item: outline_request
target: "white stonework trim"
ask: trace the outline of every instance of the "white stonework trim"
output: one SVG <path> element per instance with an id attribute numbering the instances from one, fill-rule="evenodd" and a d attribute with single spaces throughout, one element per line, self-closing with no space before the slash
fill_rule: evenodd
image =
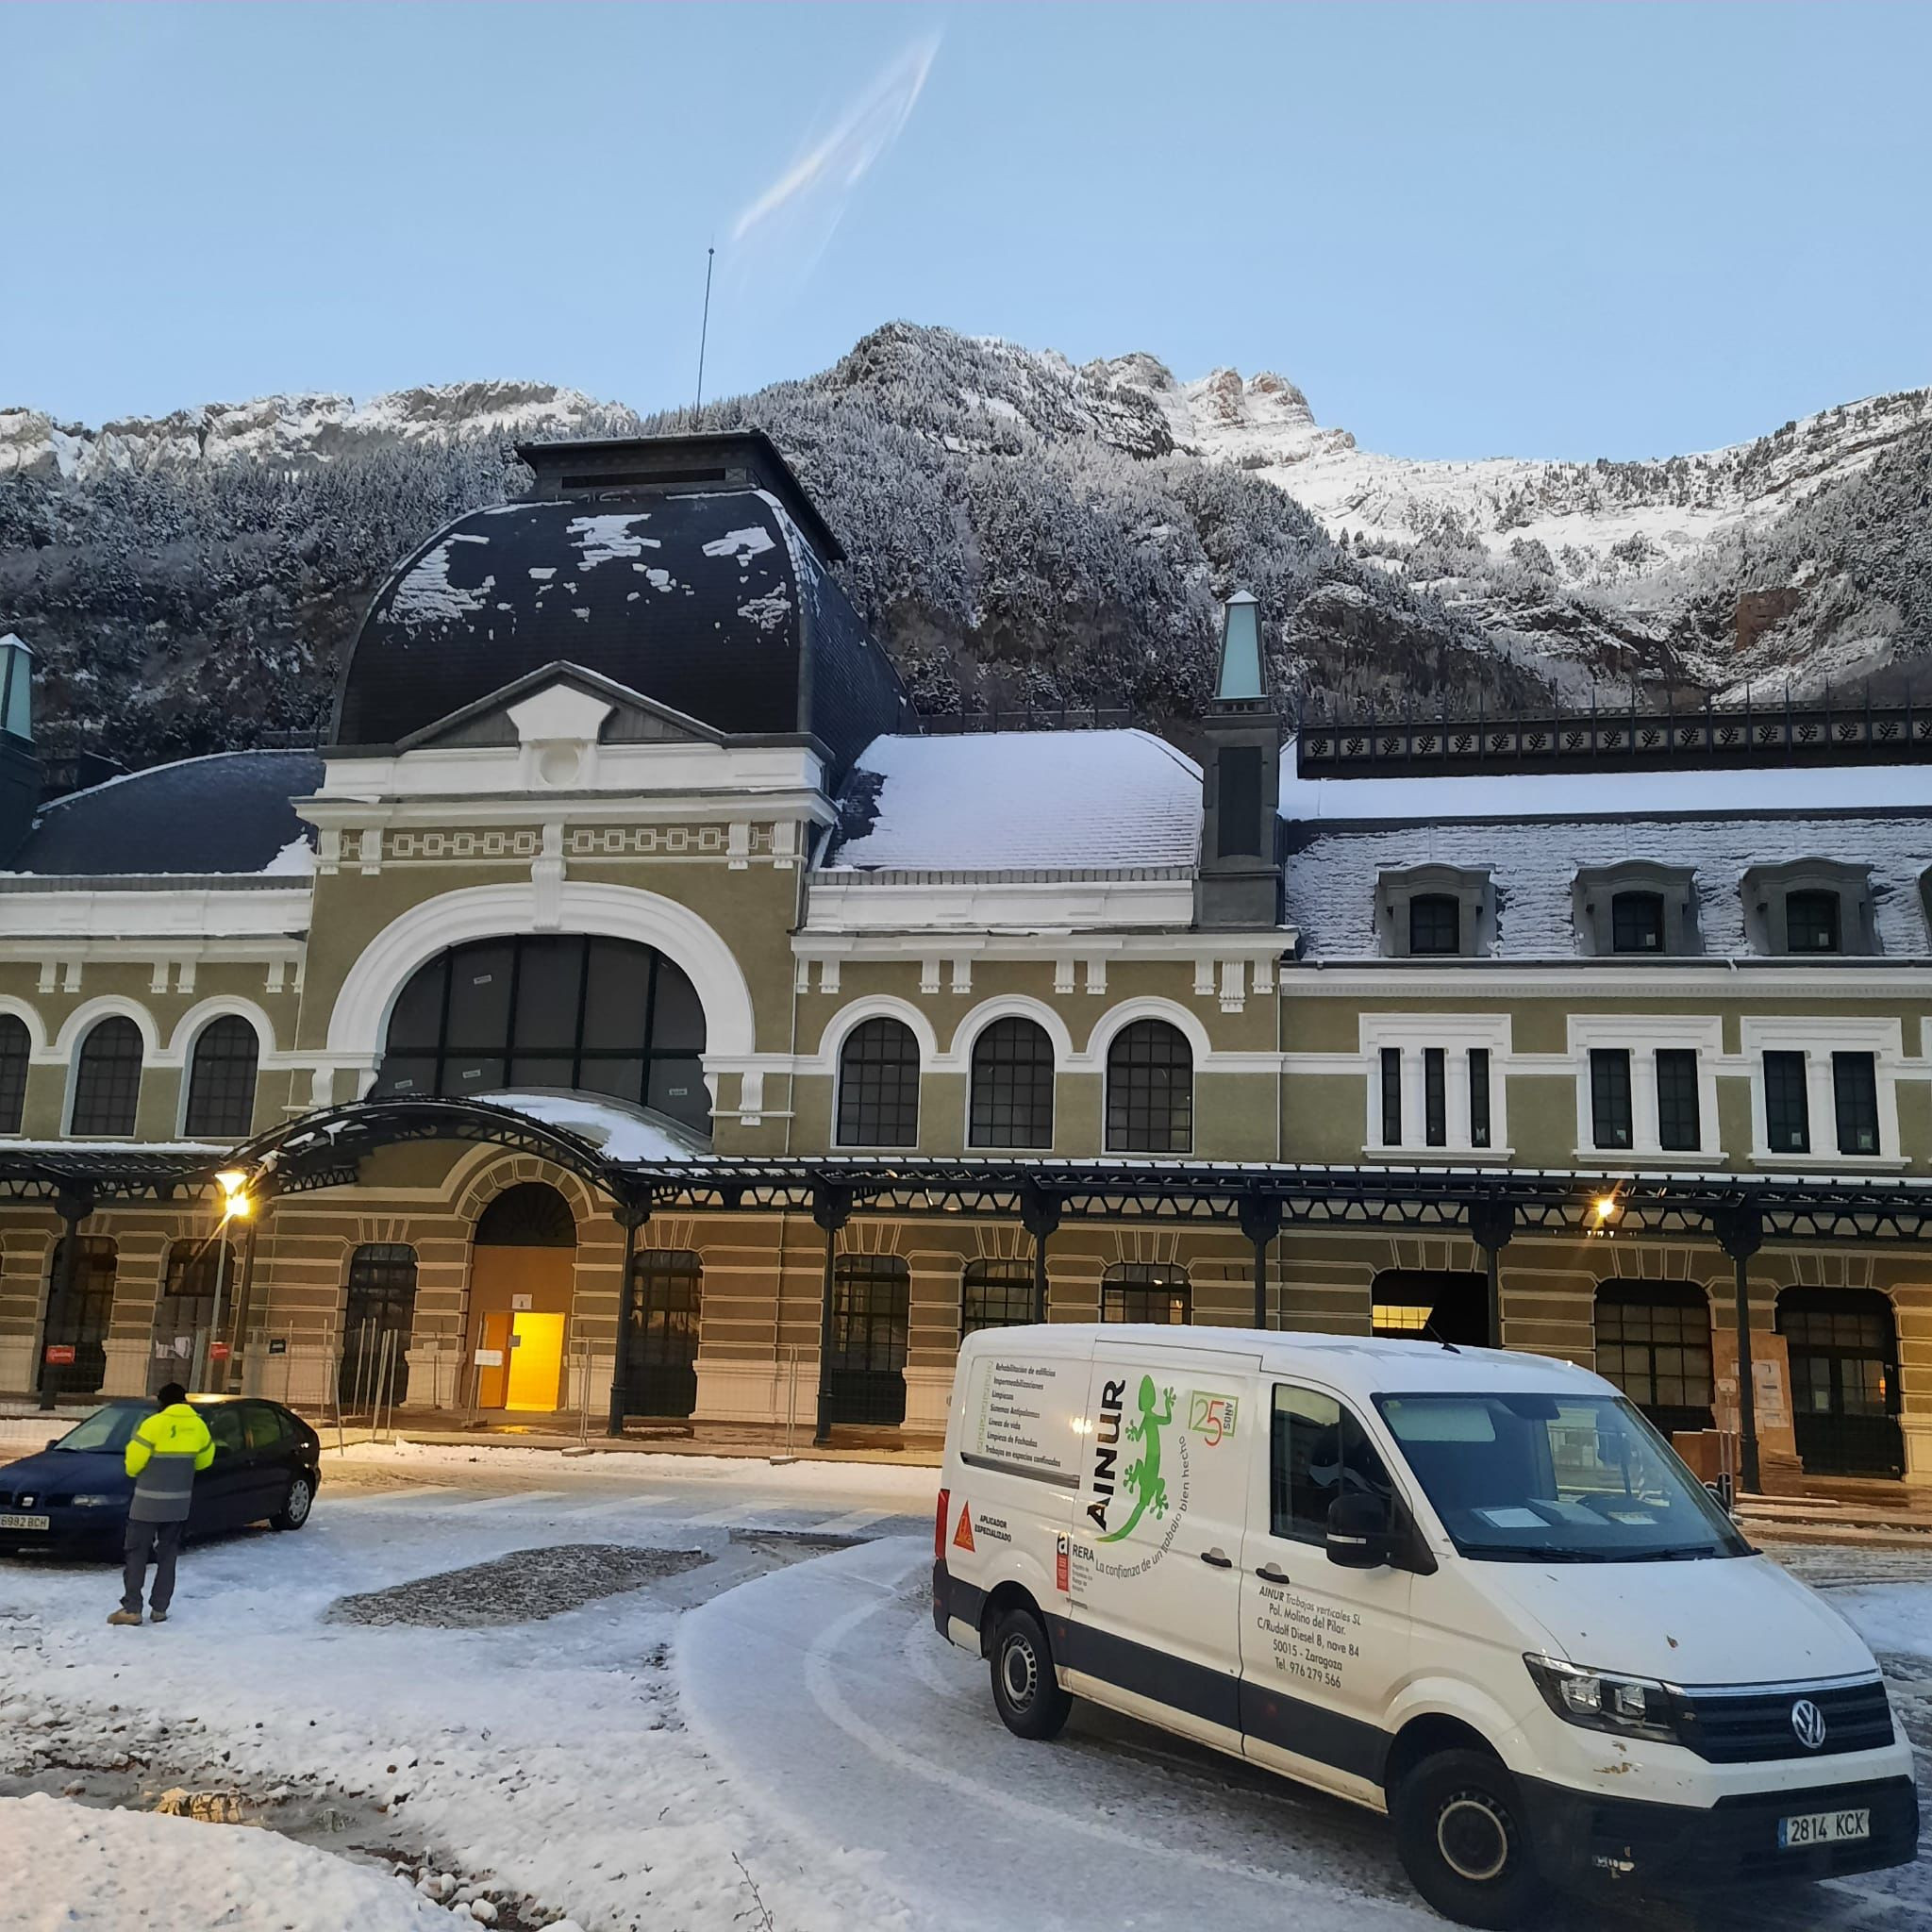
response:
<path id="1" fill-rule="evenodd" d="M 906 882 L 852 881 L 835 872 L 813 876 L 808 891 L 806 927 L 813 933 L 978 931 L 1004 926 L 1036 927 L 1047 932 L 1114 928 L 1186 926 L 1193 918 L 1191 878 L 1106 878 L 1072 880 L 982 879 L 908 875 Z"/>
<path id="2" fill-rule="evenodd" d="M 1645 1013 L 1627 1015 L 1569 1015 L 1567 1040 L 1576 1091 L 1576 1158 L 1717 1161 L 1723 1159 L 1716 1079 L 1723 1065 L 1723 1021 L 1717 1017 Z M 1694 1150 L 1664 1150 L 1660 1148 L 1656 1058 L 1657 1049 L 1690 1049 L 1697 1053 L 1700 1145 Z M 1632 1145 L 1628 1150 L 1594 1148 L 1590 1054 L 1592 1049 L 1624 1050 L 1630 1054 Z"/>
<path id="3" fill-rule="evenodd" d="M 1023 960 L 1058 966 L 1061 960 L 1196 962 L 1204 956 L 1204 937 L 1193 932 L 1079 932 L 1075 938 L 1063 924 L 1030 932 L 992 931 L 938 935 L 923 931 L 897 930 L 858 933 L 804 928 L 791 937 L 794 955 L 813 958 L 838 958 L 903 965 L 928 954 L 948 958 L 967 952 L 977 959 Z M 1235 958 L 1268 962 L 1272 976 L 1275 961 L 1292 950 L 1297 939 L 1293 928 L 1278 928 L 1257 936 L 1216 934 L 1205 948 L 1212 959 Z M 1375 990 L 1386 996 L 1391 989 L 1385 984 Z"/>
<path id="4" fill-rule="evenodd" d="M 1070 956 L 1057 956 L 1054 962 L 1055 972 L 1054 991 L 1060 994 L 1071 994 L 1075 989 L 1075 960 Z"/>
<path id="5" fill-rule="evenodd" d="M 158 1026 L 149 1009 L 130 998 L 116 994 L 105 994 L 90 999 L 73 1012 L 62 1024 L 46 1058 L 64 1064 L 73 1059 L 82 1038 L 101 1020 L 116 1014 L 133 1019 L 142 1037 L 143 1067 L 156 1063 L 162 1051 Z"/>
<path id="6" fill-rule="evenodd" d="M 534 887 L 527 882 L 460 889 L 425 901 L 400 915 L 372 940 L 345 978 L 330 1016 L 326 1051 L 337 1063 L 370 1068 L 381 1053 L 391 1007 L 412 973 L 444 950 L 464 941 L 535 930 L 538 909 Z M 565 880 L 558 889 L 558 930 L 622 939 L 655 947 L 685 971 L 695 988 L 706 1016 L 707 1054 L 744 1057 L 755 1052 L 755 1021 L 750 991 L 734 953 L 719 933 L 691 908 L 658 894 L 631 887 Z"/>
<path id="7" fill-rule="evenodd" d="M 1880 1170 L 1908 1165 L 1902 1157 L 1897 1114 L 1897 1082 L 1903 1058 L 1902 1025 L 1898 1019 L 1813 1015 L 1743 1018 L 1740 1024 L 1740 1045 L 1751 1079 L 1753 1165 L 1838 1171 Z M 1804 1156 L 1774 1152 L 1769 1147 L 1762 1057 L 1766 1051 L 1795 1051 L 1806 1055 L 1807 1118 L 1812 1152 Z M 1838 1051 L 1869 1052 L 1874 1056 L 1880 1152 L 1870 1156 L 1837 1152 L 1836 1106 L 1831 1058 Z"/>
<path id="8" fill-rule="evenodd" d="M 25 1001 L 12 995 L 0 994 L 0 1015 L 11 1015 L 22 1021 L 27 1030 L 29 1059 L 44 1061 L 54 1058 L 49 1052 L 43 1021 L 38 1009 Z"/>
<path id="9" fill-rule="evenodd" d="M 1075 1056 L 1071 1033 L 1062 1018 L 1047 1004 L 1023 995 L 1002 995 L 987 999 L 970 1010 L 955 1029 L 948 1049 L 935 1055 L 930 1064 L 934 1071 L 970 1071 L 973 1045 L 980 1033 L 995 1021 L 1005 1018 L 1023 1018 L 1035 1022 L 1043 1029 L 1052 1044 L 1056 1073 L 1065 1071 Z"/>
<path id="10" fill-rule="evenodd" d="M 932 1021 L 923 1009 L 909 1001 L 890 994 L 866 995 L 839 1009 L 825 1024 L 815 1055 L 798 1057 L 792 1061 L 791 1071 L 802 1075 L 836 1075 L 841 1043 L 856 1027 L 867 1020 L 881 1017 L 901 1020 L 911 1030 L 918 1047 L 922 1073 L 932 1069 L 940 1058 L 940 1047 Z"/>
<path id="11" fill-rule="evenodd" d="M 289 951 L 288 933 L 307 929 L 313 905 L 309 880 L 228 891 L 169 886 L 163 877 L 146 890 L 75 889 L 28 892 L 0 891 L 0 958 L 41 961 L 114 957 L 152 961 L 155 940 L 170 941 L 173 957 L 208 957 L 213 940 L 216 957 L 227 958 L 218 941 L 232 939 L 277 940 Z"/>
<path id="12" fill-rule="evenodd" d="M 257 1032 L 259 1052 L 264 1060 L 277 1051 L 274 1023 L 261 1006 L 239 996 L 223 994 L 207 997 L 189 1010 L 175 1024 L 165 1048 L 154 1054 L 152 1064 L 182 1066 L 188 1062 L 194 1041 L 205 1026 L 217 1017 L 235 1014 L 247 1020 Z"/>
<path id="13" fill-rule="evenodd" d="M 972 988 L 972 958 L 970 954 L 961 954 L 953 958 L 951 964 L 950 991 L 957 995 L 970 994 Z"/>
<path id="14" fill-rule="evenodd" d="M 1129 1024 L 1143 1019 L 1160 1020 L 1174 1025 L 1189 1041 L 1196 1071 L 1235 1071 L 1224 1063 L 1245 1056 L 1220 1056 L 1223 1064 L 1217 1064 L 1207 1027 L 1197 1015 L 1175 1001 L 1154 996 L 1144 996 L 1120 1003 L 1102 1015 L 1090 1032 L 1085 1051 L 1073 1057 L 1072 1065 L 1079 1071 L 1104 1070 L 1108 1046 L 1117 1033 Z M 1274 1064 L 1274 1056 L 1266 1056 L 1270 1068 Z"/>
<path id="15" fill-rule="evenodd" d="M 1104 996 L 1107 990 L 1107 959 L 1105 956 L 1096 955 L 1088 958 L 1084 966 L 1086 993 L 1091 996 Z"/>
<path id="16" fill-rule="evenodd" d="M 1508 1144 L 1506 1075 L 1511 1061 L 1512 1022 L 1508 1015 L 1412 1014 L 1370 1013 L 1358 1016 L 1359 1069 L 1364 1080 L 1364 1155 L 1380 1158 L 1394 1154 L 1429 1158 L 1475 1156 L 1486 1161 L 1504 1158 Z M 1473 1047 L 1490 1052 L 1490 1146 L 1476 1148 L 1470 1136 L 1470 1085 L 1468 1053 Z M 1386 1047 L 1401 1053 L 1402 1142 L 1385 1143 L 1381 1129 L 1380 1056 Z M 1445 1141 L 1438 1147 L 1425 1143 L 1425 1050 L 1443 1050 Z"/>
<path id="17" fill-rule="evenodd" d="M 1359 998 L 1406 996 L 1498 999 L 1644 995 L 1653 999 L 1696 994 L 1739 998 L 1900 999 L 1924 991 L 1927 959 L 1846 958 L 1837 969 L 1816 960 L 1740 957 L 1734 960 L 1650 958 L 1638 967 L 1584 956 L 1558 962 L 1466 958 L 1453 965 L 1423 960 L 1301 960 L 1283 965 L 1280 991 L 1301 997 Z"/>

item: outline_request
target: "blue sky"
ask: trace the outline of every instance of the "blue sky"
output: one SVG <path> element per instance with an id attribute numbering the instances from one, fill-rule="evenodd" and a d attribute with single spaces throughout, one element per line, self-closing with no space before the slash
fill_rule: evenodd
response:
<path id="1" fill-rule="evenodd" d="M 707 242 L 720 248 L 708 390 L 741 390 L 828 365 L 871 325 L 901 316 L 1089 357 L 1148 349 L 1186 376 L 1220 364 L 1280 370 L 1366 446 L 1419 456 L 1657 455 L 1740 440 L 1836 400 L 1932 382 L 1932 8 L 1774 7 L 654 7 L 650 6 L 0 7 L 0 71 L 8 74 L 0 264 L 0 407 L 27 404 L 87 422 L 287 389 L 378 390 L 489 375 L 549 378 L 646 408 L 690 400 Z"/>

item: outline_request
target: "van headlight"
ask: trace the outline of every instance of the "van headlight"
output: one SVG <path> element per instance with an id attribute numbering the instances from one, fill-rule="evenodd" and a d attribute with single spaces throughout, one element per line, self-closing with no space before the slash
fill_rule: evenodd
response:
<path id="1" fill-rule="evenodd" d="M 1661 1682 L 1588 1669 L 1544 1656 L 1526 1654 L 1524 1660 L 1547 1704 L 1559 1718 L 1578 1725 L 1613 1734 L 1679 1742 L 1673 1695 Z"/>
<path id="2" fill-rule="evenodd" d="M 117 1495 L 89 1493 L 75 1495 L 71 1499 L 74 1507 L 112 1507 L 123 1502 L 126 1499 Z"/>

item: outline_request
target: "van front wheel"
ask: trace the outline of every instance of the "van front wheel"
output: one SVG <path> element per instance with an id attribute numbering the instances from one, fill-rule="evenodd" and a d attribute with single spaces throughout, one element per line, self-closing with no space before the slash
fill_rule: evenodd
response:
<path id="1" fill-rule="evenodd" d="M 1478 1750 L 1454 1750 L 1429 1757 L 1411 1769 L 1390 1796 L 1399 1857 L 1412 1884 L 1432 1908 L 1461 1924 L 1497 1930 L 1523 1925 L 1547 1903 L 1548 1890 L 1536 1865 L 1522 1806 L 1513 1779 L 1498 1761 Z"/>
<path id="2" fill-rule="evenodd" d="M 1038 1740 L 1049 1740 L 1058 1735 L 1067 1721 L 1073 1700 L 1058 1682 L 1044 1628 L 1033 1611 L 1017 1607 L 1006 1613 L 995 1627 L 991 1657 L 992 1692 L 996 1707 L 1006 1725 L 1019 1737 Z"/>

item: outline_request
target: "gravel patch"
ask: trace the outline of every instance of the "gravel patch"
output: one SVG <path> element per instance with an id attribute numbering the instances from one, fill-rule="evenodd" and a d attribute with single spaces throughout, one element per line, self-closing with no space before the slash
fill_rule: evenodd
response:
<path id="1" fill-rule="evenodd" d="M 338 1598 L 324 1615 L 326 1622 L 473 1628 L 537 1621 L 697 1568 L 713 1560 L 708 1553 L 695 1549 L 663 1549 L 614 1544 L 564 1544 L 520 1550 L 485 1563 L 431 1574 L 383 1590 Z"/>

